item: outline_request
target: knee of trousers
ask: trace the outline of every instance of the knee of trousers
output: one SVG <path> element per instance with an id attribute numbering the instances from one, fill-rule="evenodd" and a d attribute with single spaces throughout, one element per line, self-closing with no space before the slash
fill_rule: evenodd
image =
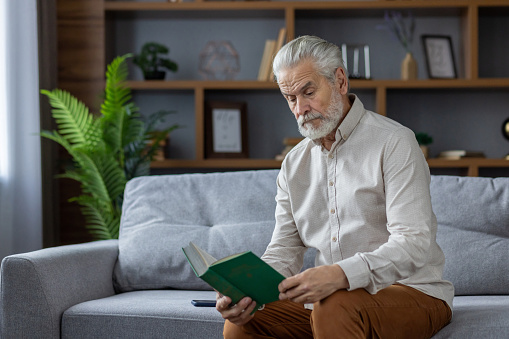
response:
<path id="1" fill-rule="evenodd" d="M 334 293 L 328 297 L 314 304 L 313 312 L 311 316 L 313 324 L 320 326 L 320 324 L 326 325 L 332 322 L 337 324 L 339 322 L 346 324 L 359 321 L 361 316 L 361 308 L 358 306 L 362 305 L 363 294 L 369 294 L 364 290 L 360 290 L 350 291 L 342 290 Z"/>
<path id="2" fill-rule="evenodd" d="M 244 333 L 241 328 L 241 327 L 238 326 L 233 324 L 227 320 L 226 319 L 223 330 L 223 335 L 225 339 L 234 338 L 242 338 L 242 337 Z"/>

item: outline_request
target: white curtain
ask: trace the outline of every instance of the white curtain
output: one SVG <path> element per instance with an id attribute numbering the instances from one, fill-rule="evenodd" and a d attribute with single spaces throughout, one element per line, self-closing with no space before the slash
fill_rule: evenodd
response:
<path id="1" fill-rule="evenodd" d="M 38 58 L 37 13 L 37 0 L 0 0 L 0 260 L 7 255 L 34 250 L 42 248 L 42 222 L 41 155 L 41 148 L 39 135 L 40 124 Z"/>

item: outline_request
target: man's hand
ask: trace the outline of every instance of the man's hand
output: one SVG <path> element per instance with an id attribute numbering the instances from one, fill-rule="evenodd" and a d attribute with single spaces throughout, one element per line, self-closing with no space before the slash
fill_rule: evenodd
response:
<path id="1" fill-rule="evenodd" d="M 256 306 L 256 302 L 250 298 L 246 297 L 240 300 L 235 306 L 229 307 L 232 302 L 230 298 L 217 293 L 216 296 L 216 308 L 221 314 L 223 318 L 240 327 L 250 321 L 254 317 L 251 314 Z"/>
<path id="2" fill-rule="evenodd" d="M 279 299 L 282 300 L 288 299 L 294 302 L 305 304 L 306 303 L 313 303 L 322 300 L 338 290 L 348 288 L 349 286 L 348 280 L 342 268 L 336 264 L 323 266 L 312 268 L 284 280 L 279 285 L 280 292 Z"/>

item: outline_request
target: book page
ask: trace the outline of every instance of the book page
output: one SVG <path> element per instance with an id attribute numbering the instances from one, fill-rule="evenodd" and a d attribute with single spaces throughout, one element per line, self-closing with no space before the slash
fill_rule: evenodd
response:
<path id="1" fill-rule="evenodd" d="M 209 254 L 192 242 L 190 242 L 190 245 L 196 249 L 196 250 L 199 254 L 202 260 L 208 268 L 208 266 L 209 266 L 216 261 L 218 260 Z"/>
<path id="2" fill-rule="evenodd" d="M 208 268 L 216 259 L 200 248 L 196 245 L 190 241 L 189 245 L 183 248 L 182 249 L 193 269 L 198 277 L 205 273 Z"/>

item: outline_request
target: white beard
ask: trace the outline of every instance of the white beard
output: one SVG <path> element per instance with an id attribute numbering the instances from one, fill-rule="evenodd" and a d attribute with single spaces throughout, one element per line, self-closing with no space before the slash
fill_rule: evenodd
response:
<path id="1" fill-rule="evenodd" d="M 312 111 L 298 118 L 297 122 L 299 131 L 302 136 L 315 140 L 323 138 L 333 132 L 339 123 L 344 114 L 344 106 L 341 100 L 340 94 L 336 92 L 333 92 L 329 105 L 323 114 L 316 111 Z M 319 126 L 315 127 L 311 123 L 305 124 L 309 121 L 315 119 L 321 119 Z"/>

